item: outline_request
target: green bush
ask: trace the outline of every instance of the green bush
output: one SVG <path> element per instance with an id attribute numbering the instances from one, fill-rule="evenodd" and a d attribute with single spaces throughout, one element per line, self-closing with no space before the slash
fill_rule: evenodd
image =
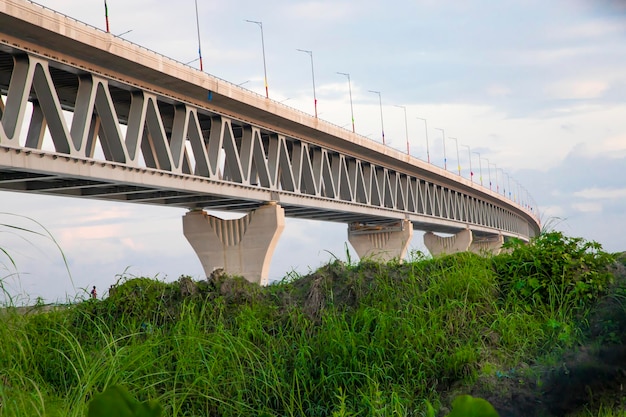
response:
<path id="1" fill-rule="evenodd" d="M 564 236 L 561 232 L 550 232 L 539 235 L 528 244 L 516 239 L 505 243 L 503 253 L 493 258 L 494 268 L 501 281 L 504 290 L 515 293 L 534 307 L 545 305 L 568 303 L 576 309 L 587 307 L 593 299 L 605 292 L 613 277 L 608 268 L 614 261 L 614 257 L 603 251 L 601 245 L 596 242 L 590 242 L 583 239 Z"/>

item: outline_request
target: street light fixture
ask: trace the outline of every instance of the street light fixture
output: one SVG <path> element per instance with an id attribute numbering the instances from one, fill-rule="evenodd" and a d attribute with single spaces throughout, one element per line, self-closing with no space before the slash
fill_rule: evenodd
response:
<path id="1" fill-rule="evenodd" d="M 473 174 L 471 156 L 471 149 L 469 145 L 460 145 L 467 148 L 468 150 L 468 155 L 470 174 L 470 179 L 473 184 Z"/>
<path id="2" fill-rule="evenodd" d="M 456 145 L 457 161 L 458 175 L 461 176 L 461 170 L 459 154 L 459 150 L 458 141 L 456 138 L 450 137 L 449 138 L 453 140 L 454 140 Z"/>
<path id="3" fill-rule="evenodd" d="M 427 162 L 430 163 L 429 141 L 428 137 L 427 120 L 423 118 L 419 117 L 416 118 L 423 121 L 424 121 L 425 125 L 426 141 L 426 142 Z"/>
<path id="4" fill-rule="evenodd" d="M 313 62 L 313 55 L 312 51 L 308 50 L 297 49 L 298 51 L 306 53 L 310 56 L 313 86 L 314 104 L 315 114 L 315 118 L 319 117 L 318 116 L 317 109 L 317 103 L 315 87 L 314 69 Z"/>
<path id="5" fill-rule="evenodd" d="M 352 128 L 354 134 L 355 132 L 355 123 L 353 109 L 352 97 L 351 90 L 351 86 L 350 75 L 349 73 L 337 72 L 337 74 L 346 76 L 348 80 L 349 90 L 350 104 Z"/>
<path id="6" fill-rule="evenodd" d="M 386 143 L 385 144 L 384 126 L 383 119 L 382 102 L 381 95 L 380 91 L 378 91 L 368 90 L 368 91 L 373 93 L 378 94 L 379 100 L 380 111 L 381 119 L 382 142 L 384 146 Z"/>
<path id="7" fill-rule="evenodd" d="M 506 197 L 506 186 L 504 181 L 504 177 L 506 174 L 502 168 L 498 168 L 502 175 L 501 174 L 501 179 L 503 183 L 503 196 Z"/>
<path id="8" fill-rule="evenodd" d="M 509 174 L 503 171 L 507 178 L 507 185 L 509 192 L 509 199 L 512 200 L 511 195 L 511 191 L 510 178 Z"/>
<path id="9" fill-rule="evenodd" d="M 108 8 L 106 0 L 104 0 L 105 18 L 106 28 L 106 32 L 109 33 L 110 33 L 109 21 L 108 16 Z"/>
<path id="10" fill-rule="evenodd" d="M 496 192 L 499 193 L 499 189 L 498 172 L 497 174 L 498 169 L 496 164 L 494 163 L 490 164 L 494 166 L 495 175 L 496 179 Z"/>
<path id="11" fill-rule="evenodd" d="M 524 208 L 528 208 L 529 205 L 528 204 L 529 194 L 525 187 L 521 186 L 523 187 L 521 187 L 524 192 L 523 195 L 522 204 Z"/>
<path id="12" fill-rule="evenodd" d="M 200 71 L 203 71 L 203 65 L 201 47 L 200 33 L 199 22 L 198 7 L 197 0 L 195 0 L 195 4 L 196 20 L 197 28 L 198 48 Z"/>
<path id="13" fill-rule="evenodd" d="M 491 191 L 492 189 L 492 184 L 491 177 L 490 164 L 489 159 L 486 158 L 482 158 L 487 161 L 488 172 L 489 182 L 489 187 Z"/>
<path id="14" fill-rule="evenodd" d="M 262 48 L 263 59 L 264 73 L 264 81 L 266 93 L 266 98 L 269 98 L 268 88 L 267 73 L 266 69 L 265 50 L 264 45 L 263 26 L 261 21 L 244 20 L 247 22 L 257 24 L 259 27 L 261 32 Z"/>
<path id="15" fill-rule="evenodd" d="M 444 160 L 444 170 L 447 170 L 447 158 L 446 153 L 445 134 L 444 129 L 440 128 L 435 128 L 436 130 L 440 130 L 442 133 L 443 150 Z"/>
<path id="16" fill-rule="evenodd" d="M 405 126 L 406 142 L 407 155 L 410 155 L 410 149 L 408 133 L 408 125 L 406 108 L 405 106 L 397 105 L 394 106 L 397 107 L 404 109 L 405 122 Z"/>
<path id="17" fill-rule="evenodd" d="M 472 152 L 478 155 L 479 159 L 479 173 L 480 185 L 483 186 L 482 168 L 482 166 L 481 157 L 479 152 Z"/>

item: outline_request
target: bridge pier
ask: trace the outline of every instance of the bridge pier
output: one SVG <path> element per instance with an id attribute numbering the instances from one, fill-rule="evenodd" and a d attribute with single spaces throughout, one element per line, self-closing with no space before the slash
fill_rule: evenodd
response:
<path id="1" fill-rule="evenodd" d="M 467 251 L 479 254 L 485 253 L 496 254 L 500 252 L 504 239 L 501 234 L 474 239 L 472 231 L 468 228 L 457 233 L 457 234 L 447 237 L 438 236 L 431 232 L 424 233 L 424 243 L 432 256 L 437 256 L 443 254 L 450 254 Z"/>
<path id="2" fill-rule="evenodd" d="M 183 218 L 183 233 L 195 251 L 201 262 L 205 273 L 208 278 L 214 270 L 221 268 L 228 274 L 242 276 L 249 281 L 263 285 L 267 285 L 271 259 L 279 238 L 285 226 L 284 209 L 275 203 L 269 203 L 251 212 L 247 215 L 239 219 L 227 220 L 212 216 L 201 210 L 194 210 L 187 212 Z"/>
<path id="3" fill-rule="evenodd" d="M 474 238 L 470 246 L 469 251 L 479 254 L 491 254 L 495 255 L 499 254 L 502 248 L 504 241 L 504 236 L 501 234 L 478 238 Z"/>
<path id="4" fill-rule="evenodd" d="M 469 229 L 465 229 L 452 236 L 444 237 L 436 235 L 432 232 L 428 232 L 424 234 L 424 243 L 432 256 L 437 256 L 443 254 L 450 254 L 469 250 L 473 239 L 472 231 Z"/>
<path id="5" fill-rule="evenodd" d="M 387 262 L 394 259 L 398 259 L 402 262 L 412 238 L 413 234 L 413 228 L 412 223 L 408 220 L 402 220 L 392 225 L 382 226 L 367 226 L 356 223 L 350 225 L 348 231 L 348 240 L 357 253 L 360 259 L 368 258 L 380 262 Z"/>

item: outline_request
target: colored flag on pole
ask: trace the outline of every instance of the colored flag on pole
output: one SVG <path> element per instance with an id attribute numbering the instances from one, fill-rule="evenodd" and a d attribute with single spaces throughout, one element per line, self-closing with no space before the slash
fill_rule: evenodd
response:
<path id="1" fill-rule="evenodd" d="M 108 9 L 106 0 L 104 0 L 105 16 L 106 28 L 106 32 L 109 33 L 110 31 L 109 26 L 108 13 Z"/>

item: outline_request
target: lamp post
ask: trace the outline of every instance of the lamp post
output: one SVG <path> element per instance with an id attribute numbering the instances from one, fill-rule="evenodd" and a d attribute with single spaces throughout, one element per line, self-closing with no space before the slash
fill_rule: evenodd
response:
<path id="1" fill-rule="evenodd" d="M 351 116 L 352 128 L 354 134 L 355 132 L 355 123 L 353 111 L 353 107 L 351 91 L 351 87 L 350 74 L 348 73 L 337 72 L 337 74 L 344 75 L 346 76 L 348 80 L 349 90 L 350 106 L 351 112 Z"/>
<path id="2" fill-rule="evenodd" d="M 203 65 L 201 49 L 200 32 L 199 26 L 198 7 L 197 0 L 195 0 L 196 21 L 197 25 L 197 29 L 198 47 L 199 61 L 200 71 L 203 71 Z"/>
<path id="3" fill-rule="evenodd" d="M 397 105 L 394 106 L 397 107 L 404 109 L 405 122 L 405 126 L 406 142 L 407 155 L 411 154 L 410 153 L 410 149 L 408 133 L 408 125 L 406 108 L 405 106 Z"/>
<path id="4" fill-rule="evenodd" d="M 496 164 L 494 163 L 490 164 L 494 166 L 495 175 L 496 179 L 496 192 L 499 193 L 499 189 L 498 172 L 497 174 L 498 169 Z"/>
<path id="5" fill-rule="evenodd" d="M 109 21 L 108 16 L 108 8 L 106 0 L 104 0 L 105 19 L 106 28 L 106 32 L 109 33 L 110 33 Z"/>
<path id="6" fill-rule="evenodd" d="M 489 183 L 489 187 L 491 191 L 492 189 L 492 184 L 491 177 L 490 164 L 489 159 L 486 158 L 482 158 L 487 161 Z"/>
<path id="7" fill-rule="evenodd" d="M 461 170 L 459 154 L 459 150 L 458 141 L 456 138 L 450 137 L 449 138 L 453 140 L 454 140 L 456 145 L 457 161 L 458 175 L 461 176 Z"/>
<path id="8" fill-rule="evenodd" d="M 423 121 L 424 121 L 425 125 L 426 141 L 426 148 L 427 158 L 427 162 L 430 163 L 430 162 L 429 141 L 428 136 L 427 122 L 426 119 L 419 117 L 416 118 Z"/>
<path id="9" fill-rule="evenodd" d="M 312 77 L 313 87 L 314 104 L 315 114 L 315 118 L 319 117 L 318 116 L 317 109 L 317 103 L 315 87 L 314 69 L 313 62 L 313 55 L 312 51 L 308 50 L 297 49 L 298 51 L 306 53 L 310 56 L 311 64 Z"/>
<path id="10" fill-rule="evenodd" d="M 261 32 L 262 48 L 263 59 L 264 73 L 264 81 L 266 93 L 266 98 L 269 98 L 268 87 L 267 75 L 266 66 L 265 53 L 264 42 L 263 29 L 262 22 L 259 21 L 245 20 L 247 22 L 257 24 L 259 27 Z"/>
<path id="11" fill-rule="evenodd" d="M 482 166 L 481 157 L 479 152 L 472 152 L 479 156 L 479 173 L 480 185 L 483 186 L 482 168 Z"/>
<path id="12" fill-rule="evenodd" d="M 440 128 L 435 128 L 436 130 L 440 130 L 442 133 L 443 150 L 444 160 L 444 170 L 447 170 L 447 160 L 446 153 L 445 138 L 445 134 L 444 129 Z"/>
<path id="13" fill-rule="evenodd" d="M 522 204 L 524 208 L 528 208 L 528 196 L 529 198 L 528 192 L 525 187 L 521 186 L 523 187 L 521 187 L 524 192 L 523 195 Z"/>
<path id="14" fill-rule="evenodd" d="M 509 191 L 508 196 L 511 201 L 513 201 L 513 196 L 511 186 L 511 181 L 510 176 L 507 172 L 506 174 L 507 178 L 507 186 Z"/>
<path id="15" fill-rule="evenodd" d="M 381 121 L 382 141 L 383 145 L 387 144 L 385 142 L 384 126 L 383 119 L 382 102 L 381 95 L 380 91 L 378 91 L 368 90 L 368 91 L 373 93 L 378 94 L 379 100 L 380 111 Z"/>
<path id="16" fill-rule="evenodd" d="M 511 191 L 510 178 L 509 174 L 503 171 L 507 178 L 507 185 L 509 192 L 509 198 L 511 201 Z"/>
<path id="17" fill-rule="evenodd" d="M 473 184 L 473 174 L 471 156 L 471 149 L 469 145 L 462 145 L 462 146 L 467 148 L 468 150 L 468 157 L 470 173 L 470 179 Z"/>
<path id="18" fill-rule="evenodd" d="M 503 183 L 503 196 L 507 197 L 506 196 L 506 186 L 504 180 L 504 178 L 506 174 L 502 168 L 497 169 L 500 171 L 502 175 L 501 174 L 501 179 Z"/>

